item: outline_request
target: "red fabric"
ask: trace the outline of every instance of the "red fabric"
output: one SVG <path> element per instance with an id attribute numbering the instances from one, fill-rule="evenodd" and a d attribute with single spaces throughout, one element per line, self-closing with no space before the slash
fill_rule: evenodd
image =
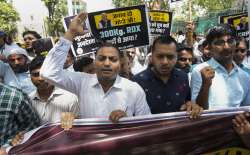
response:
<path id="1" fill-rule="evenodd" d="M 209 152 L 229 146 L 241 146 L 239 138 L 234 131 L 232 127 L 232 122 L 233 114 L 228 114 L 230 115 L 206 116 L 198 120 L 191 120 L 185 117 L 176 119 L 169 119 L 171 120 L 162 119 L 157 121 L 134 123 L 129 122 L 124 124 L 84 125 L 74 126 L 71 130 L 67 131 L 62 130 L 59 126 L 52 126 L 43 128 L 37 131 L 28 141 L 21 145 L 15 147 L 10 150 L 9 154 L 32 155 L 60 155 L 65 154 L 69 155 L 92 154 L 98 154 L 103 153 L 119 155 L 122 154 L 167 154 L 169 153 L 178 155 L 191 154 L 199 154 Z"/>

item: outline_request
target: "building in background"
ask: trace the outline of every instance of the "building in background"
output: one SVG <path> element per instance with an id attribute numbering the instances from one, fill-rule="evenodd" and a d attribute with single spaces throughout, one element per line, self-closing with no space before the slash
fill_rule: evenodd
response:
<path id="1" fill-rule="evenodd" d="M 26 30 L 34 30 L 36 31 L 43 36 L 46 36 L 46 32 L 44 20 L 48 13 L 47 9 L 41 0 L 9 0 L 8 2 L 12 4 L 12 5 L 20 15 L 20 20 L 17 24 L 18 30 L 18 38 L 20 39 L 22 38 L 21 34 Z"/>
<path id="2" fill-rule="evenodd" d="M 44 37 L 47 37 L 45 22 L 44 22 L 46 18 L 48 15 L 48 11 L 46 7 L 42 1 L 40 0 L 7 0 L 8 2 L 12 4 L 12 5 L 20 15 L 20 20 L 17 24 L 18 28 L 18 39 L 21 40 L 22 38 L 21 34 L 26 30 L 32 30 L 36 31 L 41 35 Z M 105 10 L 114 8 L 112 2 L 112 0 L 65 0 L 67 1 L 68 9 L 68 13 L 69 15 L 73 15 L 77 14 L 82 11 L 92 12 L 97 11 Z"/>
<path id="3" fill-rule="evenodd" d="M 87 9 L 87 3 L 83 0 L 67 0 L 68 10 L 68 15 L 74 15 L 78 14 L 83 11 L 85 11 L 86 13 Z"/>

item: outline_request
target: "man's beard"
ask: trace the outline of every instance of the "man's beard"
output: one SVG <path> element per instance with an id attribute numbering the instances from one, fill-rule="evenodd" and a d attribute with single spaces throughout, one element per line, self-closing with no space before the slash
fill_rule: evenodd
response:
<path id="1" fill-rule="evenodd" d="M 191 66 L 189 65 L 187 65 L 184 67 L 180 69 L 182 70 L 186 73 L 189 73 L 190 71 Z"/>
<path id="2" fill-rule="evenodd" d="M 16 68 L 12 70 L 16 73 L 23 73 L 28 71 L 28 65 L 23 65 L 21 66 L 19 65 L 15 67 Z"/>

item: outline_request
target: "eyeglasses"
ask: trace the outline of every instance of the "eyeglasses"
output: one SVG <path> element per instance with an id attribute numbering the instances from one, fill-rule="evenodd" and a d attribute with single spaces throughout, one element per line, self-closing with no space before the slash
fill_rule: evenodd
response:
<path id="1" fill-rule="evenodd" d="M 231 38 L 226 41 L 224 40 L 216 40 L 211 43 L 217 46 L 225 46 L 226 42 L 227 42 L 229 46 L 233 46 L 236 45 L 236 42 L 234 38 Z"/>
<path id="2" fill-rule="evenodd" d="M 182 57 L 177 59 L 180 61 L 186 62 L 187 61 L 192 62 L 193 60 L 193 58 L 186 58 Z"/>
<path id="3" fill-rule="evenodd" d="M 35 77 L 39 77 L 40 75 L 40 73 L 38 72 L 31 72 L 31 74 L 30 72 L 31 76 Z"/>
<path id="4" fill-rule="evenodd" d="M 237 49 L 235 50 L 238 54 L 238 52 L 244 53 L 247 52 L 247 49 Z"/>

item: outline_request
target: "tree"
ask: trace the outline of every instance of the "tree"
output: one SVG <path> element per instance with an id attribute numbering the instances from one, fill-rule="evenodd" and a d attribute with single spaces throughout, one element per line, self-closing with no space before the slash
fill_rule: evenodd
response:
<path id="1" fill-rule="evenodd" d="M 229 9 L 234 5 L 232 4 L 236 1 L 234 0 L 193 0 L 193 4 L 196 5 L 197 5 L 203 8 L 208 12 L 215 12 L 223 10 Z"/>
<path id="2" fill-rule="evenodd" d="M 168 10 L 169 8 L 168 0 L 112 0 L 112 1 L 116 8 L 123 7 L 138 5 L 142 4 L 146 4 L 150 10 Z"/>
<path id="3" fill-rule="evenodd" d="M 2 30 L 9 34 L 13 34 L 17 32 L 17 21 L 19 21 L 20 20 L 19 15 L 16 11 L 12 6 L 12 5 L 7 3 L 6 1 L 2 0 L 0 0 L 0 30 Z"/>
<path id="4" fill-rule="evenodd" d="M 64 30 L 62 22 L 62 18 L 67 15 L 67 4 L 65 0 L 42 0 L 47 8 L 48 10 L 49 15 L 46 19 L 47 30 L 49 35 L 55 37 L 61 36 L 59 35 L 64 32 Z"/>

